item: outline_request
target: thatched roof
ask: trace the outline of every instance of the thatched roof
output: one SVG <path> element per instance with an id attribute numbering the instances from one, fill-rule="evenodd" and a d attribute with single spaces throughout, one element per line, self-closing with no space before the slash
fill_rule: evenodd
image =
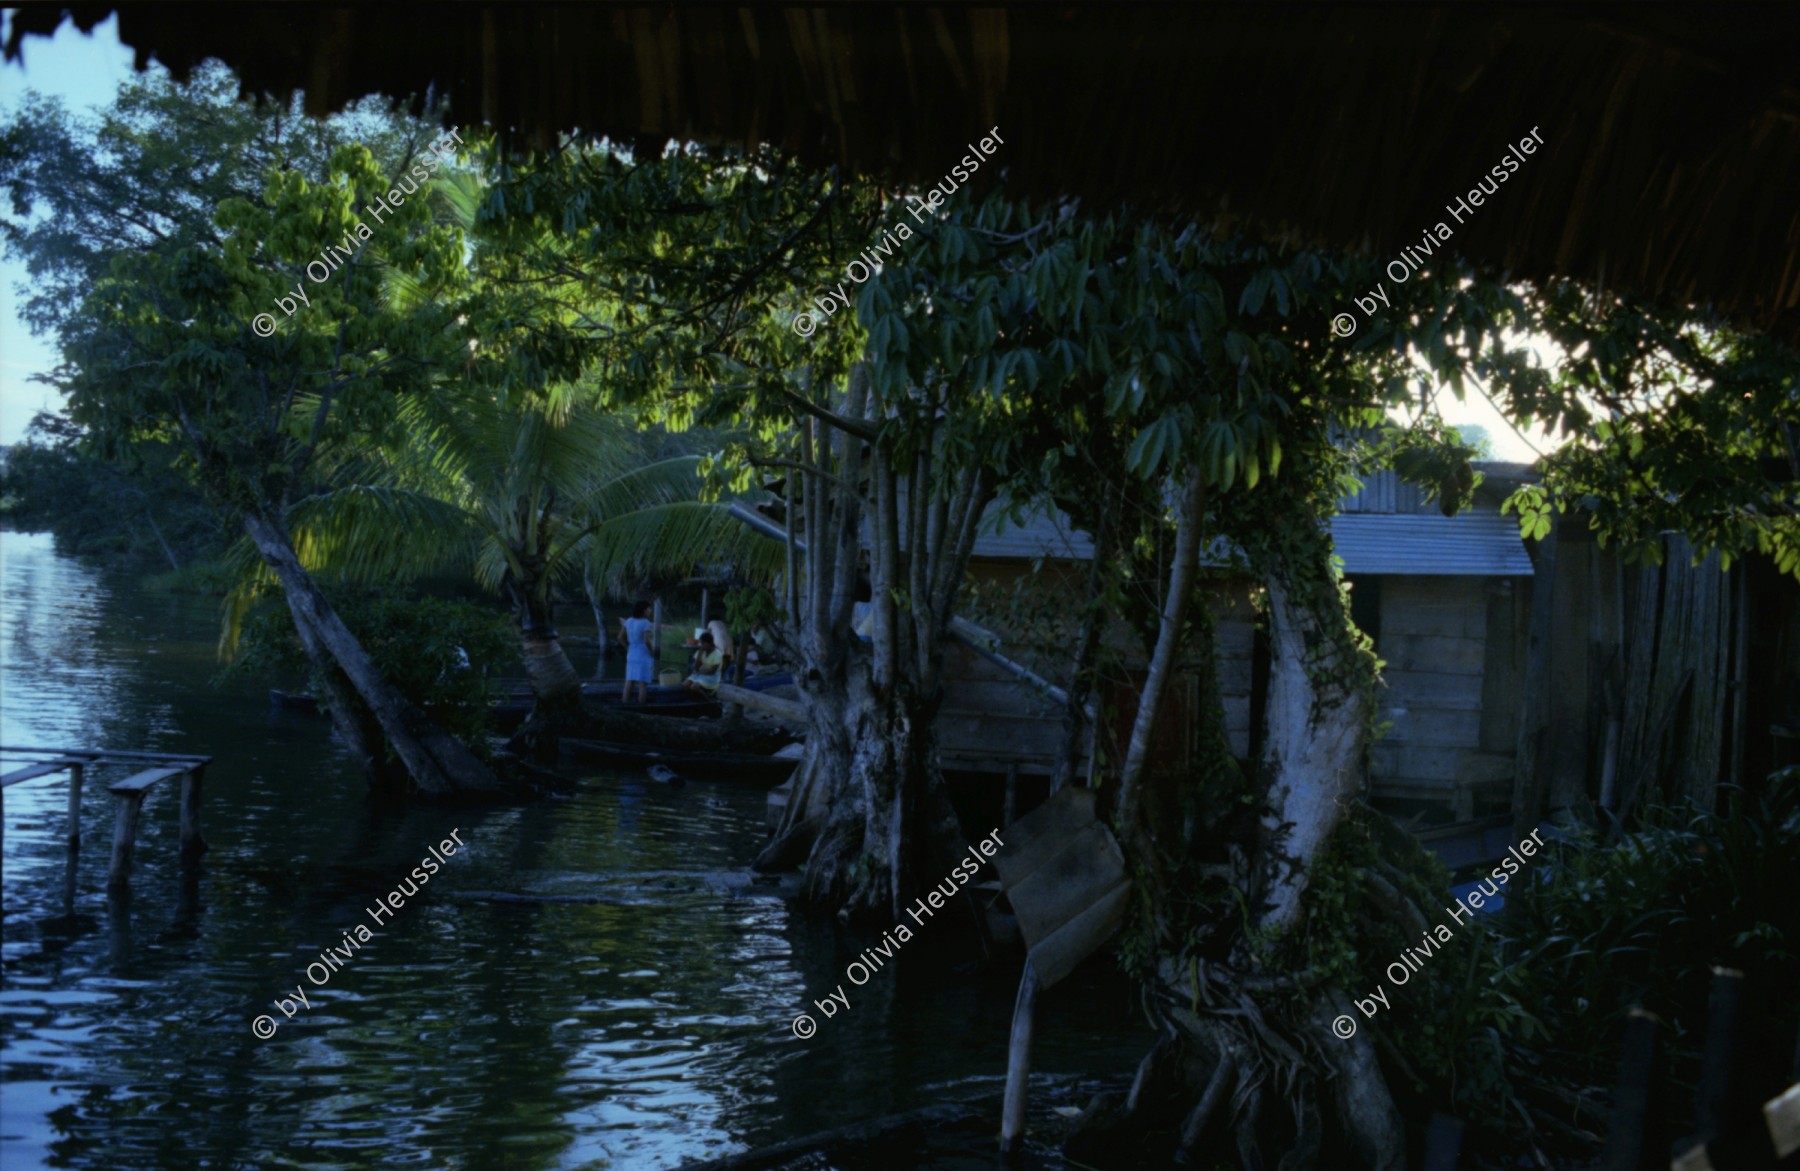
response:
<path id="1" fill-rule="evenodd" d="M 1452 248 L 1497 270 L 1537 278 L 1566 275 L 1712 305 L 1800 341 L 1800 17 L 1794 6 L 1157 7 L 897 8 L 864 4 L 812 9 L 439 4 L 320 9 L 291 4 L 121 6 L 120 34 L 144 62 L 152 54 L 180 74 L 207 56 L 225 59 L 255 93 L 302 90 L 320 113 L 369 92 L 449 94 L 457 122 L 484 120 L 538 146 L 571 127 L 627 139 L 673 136 L 728 142 L 770 141 L 806 158 L 909 181 L 936 182 L 982 132 L 998 125 L 1005 142 L 998 158 L 1019 190 L 1253 221 L 1263 229 L 1388 256 L 1446 217 L 1443 206 L 1498 164 L 1505 148 L 1537 127 L 1545 146 L 1455 233 Z M 16 15 L 9 57 L 23 34 L 53 28 L 59 10 L 26 8 Z M 91 28 L 109 6 L 72 6 L 78 23 Z"/>

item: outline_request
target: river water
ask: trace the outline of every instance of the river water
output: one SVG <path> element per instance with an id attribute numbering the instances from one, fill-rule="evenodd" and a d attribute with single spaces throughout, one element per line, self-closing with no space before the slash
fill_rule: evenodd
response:
<path id="1" fill-rule="evenodd" d="M 979 978 L 915 943 L 825 1020 L 810 1004 L 844 981 L 845 964 L 871 941 L 796 912 L 746 870 L 763 839 L 763 792 L 700 781 L 674 790 L 637 773 L 586 776 L 574 798 L 499 810 L 376 810 L 322 718 L 270 713 L 263 680 L 216 686 L 217 600 L 140 591 L 134 577 L 56 553 L 48 535 L 0 532 L 0 744 L 210 754 L 202 821 L 211 850 L 185 892 L 177 852 L 177 790 L 163 784 L 146 801 L 128 905 L 105 894 L 115 771 L 89 774 L 72 906 L 65 906 L 65 783 L 38 779 L 5 791 L 0 1001 L 0 1166 L 23 1168 L 662 1168 L 789 1140 L 874 1117 L 999 1089 L 1015 984 L 1006 972 Z M 1103 1078 L 1124 1078 L 1149 1041 L 1124 984 L 1095 963 L 1040 999 L 1033 1126 L 1047 1132 Z M 868 1149 L 836 1166 L 991 1166 L 996 1119 L 926 1158 Z M 380 927 L 366 910 L 454 831 L 466 845 Z M 304 972 L 362 922 L 373 936 L 317 986 Z M 483 892 L 594 896 L 599 902 L 516 903 L 491 900 Z M 310 1003 L 288 1019 L 272 1003 L 300 985 Z M 803 1008 L 820 1018 L 817 1036 L 800 1042 L 790 1025 Z M 269 1013 L 279 1026 L 269 1041 L 252 1035 L 252 1019 Z"/>

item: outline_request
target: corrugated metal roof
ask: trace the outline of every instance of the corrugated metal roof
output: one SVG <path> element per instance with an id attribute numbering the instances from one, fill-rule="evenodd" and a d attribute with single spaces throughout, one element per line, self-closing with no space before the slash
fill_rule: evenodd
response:
<path id="1" fill-rule="evenodd" d="M 1065 513 L 1045 506 L 1039 512 L 1028 517 L 1024 523 L 1016 525 L 1002 519 L 991 508 L 980 523 L 971 555 L 981 558 L 1053 559 L 1084 561 L 1092 558 L 1094 550 L 1090 535 L 1076 527 Z M 1001 526 L 999 533 L 989 531 L 997 521 Z"/>
<path id="2" fill-rule="evenodd" d="M 1338 555 L 1343 559 L 1346 573 L 1417 575 L 1531 576 L 1533 566 L 1520 537 L 1517 517 L 1478 509 L 1447 518 L 1439 514 L 1343 513 L 1332 519 L 1331 530 Z"/>
<path id="3" fill-rule="evenodd" d="M 1348 498 L 1342 504 L 1378 510 L 1342 512 L 1330 521 L 1336 550 L 1349 573 L 1410 575 L 1531 576 L 1533 566 L 1519 535 L 1517 519 L 1480 504 L 1449 519 L 1420 499 L 1416 490 L 1385 471 L 1368 478 L 1373 491 Z M 1091 536 L 1076 527 L 1067 515 L 1043 502 L 1020 525 L 1008 521 L 997 507 L 991 507 L 980 522 L 973 552 L 975 558 L 1068 560 L 1081 562 L 1094 556 Z M 1233 564 L 1234 547 L 1220 537 L 1202 553 L 1202 563 L 1216 568 Z M 899 511 L 903 527 L 907 511 L 903 484 Z M 1399 506 L 1425 509 L 1417 512 L 1386 511 Z"/>
<path id="4" fill-rule="evenodd" d="M 1361 490 L 1339 499 L 1338 506 L 1341 513 L 1393 513 L 1408 514 L 1421 512 L 1430 509 L 1435 511 L 1435 506 L 1424 502 L 1422 490 L 1418 486 L 1403 480 L 1391 469 L 1383 469 L 1363 475 Z"/>
<path id="5" fill-rule="evenodd" d="M 1077 528 L 1066 514 L 1041 499 L 1030 506 L 1022 523 L 1012 523 L 998 504 L 990 504 L 978 523 L 972 554 L 974 558 L 1038 559 L 1086 561 L 1092 558 L 1094 550 L 1091 535 Z M 896 487 L 900 540 L 905 541 L 909 515 L 907 483 L 903 478 Z M 872 518 L 865 512 L 863 519 L 863 543 L 868 543 Z"/>

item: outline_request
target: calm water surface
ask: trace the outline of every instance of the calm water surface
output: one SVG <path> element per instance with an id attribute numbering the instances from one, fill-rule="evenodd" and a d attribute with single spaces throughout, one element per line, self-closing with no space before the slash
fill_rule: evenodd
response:
<path id="1" fill-rule="evenodd" d="M 262 681 L 215 687 L 216 601 L 138 591 L 135 578 L 55 553 L 48 535 L 0 532 L 0 743 L 207 753 L 203 826 L 212 849 L 185 895 L 177 855 L 177 791 L 164 785 L 146 801 L 129 906 L 110 905 L 104 886 L 113 811 L 104 770 L 86 785 L 72 915 L 65 906 L 65 783 L 39 779 L 6 791 L 0 998 L 0 1163 L 7 1168 L 661 1168 L 756 1147 L 1000 1086 L 1013 994 L 1010 979 L 968 980 L 935 955 L 886 966 L 806 1043 L 790 1033 L 794 1015 L 843 981 L 844 964 L 864 945 L 749 882 L 747 866 L 762 841 L 763 793 L 698 782 L 676 790 L 631 773 L 586 777 L 576 798 L 502 810 L 377 812 L 364 802 L 364 784 L 316 717 L 271 714 Z M 1042 999 L 1035 1068 L 1051 1080 L 1033 1102 L 1039 1115 L 1086 1100 L 1076 1073 L 1126 1075 L 1147 1040 L 1122 987 L 1100 974 L 1074 978 Z M 319 988 L 303 973 L 454 828 L 468 845 Z M 599 903 L 508 904 L 479 897 L 491 892 L 600 896 Z M 270 1002 L 299 984 L 312 1004 L 286 1021 Z M 252 1036 L 251 1020 L 266 1012 L 282 1023 L 270 1041 Z M 991 1164 L 987 1141 L 970 1143 L 957 1165 Z"/>

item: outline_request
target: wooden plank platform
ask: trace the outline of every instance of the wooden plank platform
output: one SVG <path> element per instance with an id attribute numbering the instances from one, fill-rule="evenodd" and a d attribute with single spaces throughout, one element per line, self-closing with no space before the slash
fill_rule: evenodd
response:
<path id="1" fill-rule="evenodd" d="M 50 757 L 0 775 L 0 792 L 13 785 L 66 772 L 69 778 L 67 839 L 72 858 L 79 850 L 81 801 L 85 770 L 103 765 L 128 765 L 139 770 L 108 788 L 116 799 L 114 838 L 108 886 L 121 889 L 127 881 L 134 852 L 139 813 L 147 792 L 161 781 L 181 778 L 179 844 L 184 864 L 190 863 L 209 848 L 200 833 L 199 816 L 204 771 L 212 758 L 205 756 L 105 749 L 49 748 L 0 745 L 0 757 Z"/>

